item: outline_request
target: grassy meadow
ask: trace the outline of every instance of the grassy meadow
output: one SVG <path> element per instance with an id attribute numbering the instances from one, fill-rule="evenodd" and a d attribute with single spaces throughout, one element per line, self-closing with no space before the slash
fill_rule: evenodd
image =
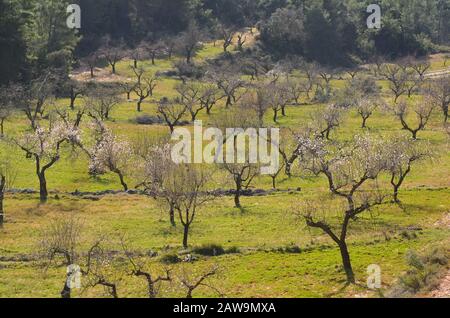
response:
<path id="1" fill-rule="evenodd" d="M 350 223 L 348 242 L 350 253 L 358 284 L 346 287 L 339 250 L 329 237 L 318 230 L 311 229 L 295 216 L 299 206 L 306 201 L 318 201 L 330 199 L 326 181 L 323 177 L 304 176 L 296 168 L 291 179 L 281 173 L 277 180 L 278 191 L 267 195 L 242 198 L 243 210 L 234 208 L 233 197 L 218 197 L 201 208 L 191 228 L 190 243 L 192 248 L 210 244 L 221 245 L 226 252 L 218 256 L 196 255 L 196 261 L 171 264 L 175 273 L 188 271 L 194 274 L 215 265 L 219 265 L 219 274 L 208 281 L 226 297 L 378 297 L 388 290 L 408 268 L 404 257 L 411 250 L 422 252 L 440 246 L 449 248 L 450 240 L 450 227 L 440 221 L 450 212 L 450 156 L 449 137 L 443 126 L 441 112 L 436 108 L 425 131 L 419 132 L 419 138 L 429 140 L 435 150 L 434 158 L 414 166 L 400 191 L 401 204 L 385 203 L 359 216 L 357 221 Z M 69 194 L 76 191 L 91 192 L 122 189 L 117 176 L 111 173 L 95 177 L 88 175 L 88 158 L 80 152 L 74 153 L 69 145 L 64 147 L 62 158 L 47 173 L 48 188 L 51 192 L 48 203 L 40 205 L 38 194 L 8 193 L 5 198 L 5 225 L 0 231 L 0 297 L 58 297 L 65 278 L 66 267 L 55 264 L 46 269 L 36 255 L 42 231 L 56 219 L 77 216 L 83 223 L 81 250 L 85 251 L 92 242 L 102 236 L 107 236 L 111 251 L 120 251 L 119 237 L 124 237 L 132 250 L 155 272 L 161 272 L 165 266 L 160 259 L 165 255 L 174 254 L 185 255 L 181 243 L 183 229 L 180 224 L 174 228 L 170 225 L 166 211 L 162 210 L 152 198 L 141 195 L 123 193 L 100 196 L 76 196 Z M 179 79 L 162 77 L 158 82 L 154 96 L 143 103 L 143 112 L 137 113 L 134 94 L 131 101 L 124 100 L 112 111 L 107 125 L 117 134 L 130 140 L 142 135 L 169 134 L 169 128 L 163 125 L 137 125 L 135 118 L 144 114 L 156 116 L 156 101 L 165 96 L 177 96 L 174 88 Z M 409 133 L 401 129 L 400 121 L 388 112 L 378 108 L 368 122 L 369 128 L 362 130 L 360 117 L 354 109 L 345 113 L 342 125 L 331 133 L 332 139 L 347 140 L 366 131 L 384 136 Z M 0 143 L 0 155 L 12 158 L 17 171 L 13 188 L 38 190 L 39 186 L 33 161 L 26 158 L 23 152 L 3 139 Z M 280 117 L 276 126 L 272 121 L 272 112 L 268 110 L 265 120 L 267 125 L 297 129 L 307 124 L 313 113 L 326 106 L 322 104 L 288 105 L 286 117 Z M 144 281 L 128 275 L 129 265 L 124 257 L 118 257 L 116 266 L 124 270 L 111 270 L 111 274 L 118 283 L 119 297 L 146 297 Z M 16 136 L 27 130 L 27 118 L 19 111 L 5 122 L 5 135 Z M 382 270 L 382 290 L 373 291 L 366 288 L 367 268 L 371 264 L 378 264 Z M 221 46 L 218 41 L 215 47 L 208 42 L 200 51 L 194 61 L 201 63 L 221 53 Z M 232 180 L 222 171 L 217 171 L 210 183 L 209 188 L 233 188 Z M 152 73 L 172 69 L 172 61 L 156 59 L 156 66 L 145 60 L 142 64 Z M 271 189 L 273 180 L 268 176 L 259 176 L 251 186 L 256 189 Z M 118 75 L 125 79 L 132 77 L 129 60 L 119 62 L 117 69 Z M 75 291 L 75 297 L 99 297 L 104 295 L 102 288 Z M 174 283 L 164 285 L 164 295 L 176 297 L 184 295 Z M 203 286 L 195 292 L 195 296 L 218 297 L 217 291 Z M 444 70 L 443 61 L 439 56 L 432 56 L 431 61 L 433 71 Z M 59 99 L 47 107 L 69 107 L 68 99 Z M 390 95 L 386 83 L 380 81 L 384 97 L 389 103 Z M 222 101 L 211 111 L 216 115 L 226 111 Z M 137 176 L 130 175 L 126 178 L 132 189 L 137 182 Z M 207 125 L 211 120 L 203 110 L 198 117 Z M 333 88 L 344 87 L 344 79 L 333 81 Z M 391 191 L 386 178 L 381 181 L 386 191 Z M 84 101 L 78 99 L 75 106 L 80 107 Z M 157 252 L 158 256 L 150 257 L 151 252 Z"/>

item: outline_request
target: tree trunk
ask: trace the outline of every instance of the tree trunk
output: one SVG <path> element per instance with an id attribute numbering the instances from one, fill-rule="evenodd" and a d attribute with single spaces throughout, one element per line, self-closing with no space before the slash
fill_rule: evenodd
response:
<path id="1" fill-rule="evenodd" d="M 134 68 L 137 68 L 138 67 L 138 63 L 137 59 L 134 59 Z"/>
<path id="2" fill-rule="evenodd" d="M 92 66 L 90 69 L 90 74 L 91 78 L 94 78 L 94 69 Z"/>
<path id="3" fill-rule="evenodd" d="M 0 137 L 3 137 L 4 135 L 4 122 L 5 118 L 2 118 L 0 121 Z"/>
<path id="4" fill-rule="evenodd" d="M 131 93 L 132 92 L 127 92 L 127 98 L 128 102 L 131 98 L 130 99 L 131 95 L 130 97 Z"/>
<path id="5" fill-rule="evenodd" d="M 112 74 L 116 74 L 116 69 L 115 64 L 110 65 L 112 66 Z"/>
<path id="6" fill-rule="evenodd" d="M 393 198 L 395 203 L 400 203 L 400 200 L 398 198 L 399 186 L 395 185 L 394 188 Z"/>
<path id="7" fill-rule="evenodd" d="M 413 140 L 417 140 L 417 135 L 418 131 L 412 131 L 413 139 Z"/>
<path id="8" fill-rule="evenodd" d="M 241 209 L 242 207 L 240 201 L 241 192 L 242 186 L 240 182 L 237 182 L 236 185 L 235 198 L 234 196 L 235 207 Z"/>
<path id="9" fill-rule="evenodd" d="M 125 192 L 128 191 L 128 187 L 124 180 L 124 177 L 121 171 L 117 170 L 116 171 L 117 175 L 118 174 L 120 181 L 121 184 Z"/>
<path id="10" fill-rule="evenodd" d="M 41 203 L 46 203 L 48 198 L 48 194 L 47 185 L 46 181 L 45 172 L 41 172 L 38 174 L 40 189 L 40 199 Z"/>
<path id="11" fill-rule="evenodd" d="M 71 290 L 68 285 L 68 280 L 69 278 L 67 277 L 66 281 L 63 288 L 61 292 L 61 298 L 66 299 L 72 298 L 71 297 Z"/>
<path id="12" fill-rule="evenodd" d="M 174 208 L 172 202 L 170 205 L 169 217 L 170 215 L 170 222 L 173 227 L 176 227 L 175 216 Z"/>
<path id="13" fill-rule="evenodd" d="M 286 106 L 284 106 L 281 108 L 282 114 L 282 116 L 286 116 Z"/>
<path id="14" fill-rule="evenodd" d="M 3 205 L 4 197 L 4 192 L 6 180 L 7 179 L 3 176 L 2 175 L 0 182 L 0 228 L 4 227 L 3 226 L 4 220 L 4 209 Z"/>
<path id="15" fill-rule="evenodd" d="M 347 245 L 345 241 L 344 241 L 340 243 L 339 242 L 339 246 L 341 254 L 344 270 L 346 274 L 347 278 L 347 282 L 353 284 L 355 283 L 355 279 L 354 274 L 351 263 L 350 256 L 348 250 Z"/>
<path id="16" fill-rule="evenodd" d="M 141 106 L 142 102 L 140 99 L 137 103 L 137 111 L 140 112 L 141 112 Z"/>
<path id="17" fill-rule="evenodd" d="M 274 113 L 273 120 L 276 124 L 277 122 L 278 114 L 278 110 L 274 110 Z"/>
<path id="18" fill-rule="evenodd" d="M 362 124 L 361 128 L 366 128 L 366 123 L 368 118 L 364 117 L 363 118 Z"/>
<path id="19" fill-rule="evenodd" d="M 232 105 L 231 98 L 231 97 L 229 94 L 227 97 L 226 104 L 226 108 L 227 108 Z"/>
<path id="20" fill-rule="evenodd" d="M 276 176 L 271 176 L 272 178 L 272 187 L 275 191 L 276 187 Z"/>
<path id="21" fill-rule="evenodd" d="M 183 246 L 186 250 L 188 247 L 188 242 L 189 228 L 189 224 L 185 224 L 184 226 L 183 241 Z"/>

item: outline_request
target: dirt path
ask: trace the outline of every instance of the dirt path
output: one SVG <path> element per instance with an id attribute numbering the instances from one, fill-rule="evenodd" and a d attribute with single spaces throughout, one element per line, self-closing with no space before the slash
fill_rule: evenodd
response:
<path id="1" fill-rule="evenodd" d="M 438 288 L 435 290 L 431 292 L 430 296 L 434 298 L 450 298 L 450 269 L 442 280 Z"/>

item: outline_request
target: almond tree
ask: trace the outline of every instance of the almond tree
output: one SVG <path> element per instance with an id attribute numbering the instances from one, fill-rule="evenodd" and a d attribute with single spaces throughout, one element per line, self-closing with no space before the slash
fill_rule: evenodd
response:
<path id="1" fill-rule="evenodd" d="M 79 82 L 75 80 L 69 79 L 66 83 L 66 88 L 69 96 L 70 102 L 70 106 L 69 104 L 70 109 L 74 110 L 75 108 L 75 102 L 78 97 L 84 94 L 86 90 L 86 86 L 82 83 Z"/>
<path id="2" fill-rule="evenodd" d="M 144 177 L 140 186 L 144 187 L 145 191 L 167 209 L 169 213 L 170 224 L 174 227 L 176 226 L 175 215 L 175 205 L 177 201 L 178 195 L 177 193 L 165 188 L 167 184 L 165 181 L 176 167 L 176 164 L 172 161 L 171 154 L 171 148 L 170 144 L 165 143 L 158 145 L 151 146 L 145 145 L 149 149 L 142 155 L 143 163 L 144 161 L 142 172 L 140 175 Z"/>
<path id="3" fill-rule="evenodd" d="M 9 159 L 0 159 L 0 228 L 4 227 L 3 226 L 5 217 L 4 218 L 5 213 L 3 204 L 4 200 L 4 196 L 7 189 L 11 187 L 14 182 L 16 174 L 14 169 Z"/>
<path id="4" fill-rule="evenodd" d="M 119 44 L 115 46 L 114 47 L 111 43 L 111 39 L 107 38 L 103 40 L 105 44 L 104 48 L 100 50 L 101 54 L 106 60 L 111 67 L 112 73 L 112 74 L 116 74 L 116 64 L 125 57 L 126 53 L 125 51 L 123 42 L 119 42 Z"/>
<path id="5" fill-rule="evenodd" d="M 197 116 L 199 112 L 205 108 L 205 104 L 200 101 L 201 88 L 200 85 L 190 82 L 192 83 L 181 84 L 177 85 L 175 89 L 179 93 L 180 97 L 179 100 L 180 104 L 184 105 L 189 112 L 191 116 L 191 121 L 195 121 Z"/>
<path id="6" fill-rule="evenodd" d="M 243 51 L 244 44 L 246 43 L 247 39 L 247 37 L 245 33 L 241 32 L 242 33 L 238 33 L 237 36 L 238 41 L 237 42 L 237 50 L 241 52 Z"/>
<path id="7" fill-rule="evenodd" d="M 239 90 L 245 87 L 245 83 L 238 75 L 229 73 L 224 71 L 214 76 L 217 87 L 222 90 L 226 98 L 226 102 L 225 104 L 226 108 L 227 108 L 237 102 L 243 96 L 239 92 Z"/>
<path id="8" fill-rule="evenodd" d="M 38 122 L 44 115 L 46 105 L 51 98 L 53 98 L 56 85 L 56 79 L 48 71 L 41 76 L 33 81 L 28 85 L 25 86 L 19 85 L 14 86 L 14 90 L 13 94 L 14 98 L 14 104 L 17 105 L 17 108 L 23 110 L 30 123 L 32 129 L 35 130 L 38 128 Z"/>
<path id="9" fill-rule="evenodd" d="M 400 96 L 401 96 L 407 92 L 406 84 L 408 80 L 408 76 L 404 70 L 400 65 L 392 64 L 387 64 L 382 67 L 381 74 L 385 80 L 389 81 L 389 87 L 394 95 L 394 102 L 397 102 Z"/>
<path id="10" fill-rule="evenodd" d="M 82 229 L 82 223 L 77 219 L 72 216 L 72 217 L 58 219 L 52 221 L 48 227 L 43 230 L 39 244 L 39 254 L 41 255 L 41 259 L 45 260 L 45 268 L 48 269 L 52 263 L 56 261 L 58 257 L 61 257 L 61 261 L 67 268 L 72 265 L 77 264 L 79 259 L 79 253 L 76 252 L 80 245 Z M 61 298 L 71 298 L 71 289 L 69 285 L 71 277 L 74 273 L 68 270 L 64 282 L 64 286 L 61 292 Z"/>
<path id="11" fill-rule="evenodd" d="M 364 100 L 359 100 L 356 105 L 356 108 L 358 113 L 362 119 L 362 123 L 361 128 L 367 128 L 367 124 L 366 126 L 367 121 L 372 115 L 376 109 L 378 105 L 372 100 L 362 99 Z"/>
<path id="12" fill-rule="evenodd" d="M 324 138 L 330 141 L 330 134 L 332 130 L 340 126 L 341 122 L 341 112 L 336 105 L 329 105 L 324 109 L 313 114 L 313 124 L 316 128 L 319 134 Z"/>
<path id="13" fill-rule="evenodd" d="M 300 100 L 301 96 L 307 92 L 308 88 L 308 82 L 302 79 L 294 78 L 289 78 L 286 83 L 286 88 L 289 95 L 291 99 L 291 101 L 293 101 L 295 105 L 300 105 Z"/>
<path id="14" fill-rule="evenodd" d="M 168 98 L 164 98 L 159 101 L 157 112 L 163 117 L 165 122 L 169 128 L 172 134 L 175 126 L 179 124 L 182 118 L 186 114 L 187 110 L 186 106 L 178 104 L 176 101 L 170 100 Z"/>
<path id="15" fill-rule="evenodd" d="M 48 127 L 44 127 L 38 126 L 34 131 L 25 133 L 23 137 L 19 139 L 13 139 L 12 142 L 25 152 L 26 158 L 34 160 L 37 175 L 39 180 L 40 194 L 40 199 L 41 203 L 45 203 L 47 201 L 48 195 L 46 175 L 47 170 L 59 161 L 61 154 L 60 154 L 62 145 L 66 142 L 76 144 L 80 143 L 80 137 L 79 130 L 77 125 L 73 125 L 62 120 L 55 121 L 50 123 Z"/>
<path id="16" fill-rule="evenodd" d="M 91 54 L 82 60 L 82 63 L 86 65 L 89 69 L 90 71 L 90 75 L 91 79 L 95 77 L 94 70 L 95 72 L 95 66 L 96 68 L 99 58 L 99 53 L 96 52 Z"/>
<path id="17" fill-rule="evenodd" d="M 387 169 L 391 176 L 390 178 L 390 182 L 393 188 L 393 199 L 395 203 L 400 203 L 398 196 L 399 190 L 405 179 L 411 171 L 413 163 L 420 161 L 430 156 L 429 148 L 426 144 L 404 138 L 398 138 L 391 141 L 387 146 L 386 152 L 387 156 Z"/>
<path id="18" fill-rule="evenodd" d="M 336 225 L 332 224 L 327 220 L 326 215 L 320 215 L 317 207 L 308 206 L 301 214 L 309 227 L 321 229 L 326 234 L 338 245 L 348 283 L 356 283 L 347 244 L 348 227 L 351 221 L 356 221 L 359 215 L 382 203 L 385 198 L 376 190 L 376 180 L 386 166 L 383 151 L 383 146 L 381 142 L 367 136 L 361 137 L 357 136 L 351 144 L 332 144 L 322 139 L 299 139 L 299 151 L 301 167 L 317 176 L 322 175 L 326 178 L 329 190 L 333 196 L 344 200 L 345 204 L 340 223 Z"/>
<path id="19" fill-rule="evenodd" d="M 433 104 L 440 107 L 443 113 L 444 117 L 444 123 L 447 123 L 449 114 L 450 96 L 450 76 L 444 76 L 444 77 L 433 80 L 428 86 L 425 90 L 425 92 L 428 97 Z"/>
<path id="20" fill-rule="evenodd" d="M 16 93 L 16 88 L 12 85 L 13 86 L 4 87 L 0 87 L 0 138 L 4 136 L 4 124 L 7 119 L 11 116 L 15 102 L 14 98 L 17 98 Z"/>
<path id="21" fill-rule="evenodd" d="M 100 87 L 91 90 L 85 100 L 85 105 L 87 110 L 90 117 L 96 118 L 102 121 L 109 119 L 111 111 L 119 104 L 120 100 L 115 91 L 105 87 Z"/>
<path id="22" fill-rule="evenodd" d="M 229 46 L 232 44 L 234 36 L 235 36 L 236 32 L 233 28 L 228 28 L 223 25 L 220 26 L 220 31 L 221 37 L 223 41 L 223 52 L 227 52 Z"/>
<path id="23" fill-rule="evenodd" d="M 219 89 L 212 84 L 203 84 L 200 88 L 200 94 L 199 99 L 201 104 L 204 109 L 206 109 L 206 113 L 211 116 L 211 111 L 218 101 L 222 99 L 224 96 L 220 94 L 220 93 Z"/>
<path id="24" fill-rule="evenodd" d="M 243 164 L 235 163 L 236 164 L 229 163 L 225 163 L 221 165 L 228 173 L 231 176 L 235 186 L 234 197 L 235 208 L 243 209 L 240 200 L 241 195 L 243 190 L 248 189 L 248 188 L 254 179 L 259 173 L 259 166 L 248 162 Z"/>
<path id="25" fill-rule="evenodd" d="M 168 164 L 163 166 L 157 163 L 147 161 L 146 165 L 157 165 L 161 168 L 166 168 L 158 173 L 160 179 L 156 182 L 151 182 L 147 184 L 147 191 L 154 197 L 165 207 L 170 203 L 170 208 L 174 211 L 183 227 L 183 247 L 188 249 L 188 241 L 190 228 L 195 219 L 199 209 L 209 198 L 205 191 L 205 186 L 210 177 L 201 167 L 191 164 L 180 164 L 176 165 Z M 150 161 L 161 161 L 161 157 L 155 157 Z M 151 166 L 149 171 L 155 171 Z"/>
<path id="26" fill-rule="evenodd" d="M 132 148 L 129 142 L 122 139 L 116 136 L 107 128 L 104 125 L 101 121 L 97 121 L 95 125 L 99 125 L 102 127 L 97 127 L 96 131 L 101 133 L 101 136 L 96 137 L 98 141 L 89 152 L 91 154 L 89 171 L 100 174 L 110 171 L 118 175 L 119 179 L 124 191 L 128 191 L 128 186 L 124 178 L 129 166 L 130 166 L 132 157 Z"/>
<path id="27" fill-rule="evenodd" d="M 408 103 L 407 101 L 402 101 L 398 104 L 394 106 L 394 112 L 397 117 L 400 121 L 402 125 L 403 129 L 407 130 L 412 134 L 412 138 L 415 140 L 417 139 L 417 135 L 419 131 L 424 130 L 430 118 L 433 111 L 434 107 L 433 103 L 428 99 L 422 99 L 421 101 Z M 412 110 L 415 114 L 416 120 L 416 126 L 408 121 L 408 116 Z"/>
<path id="28" fill-rule="evenodd" d="M 178 51 L 185 57 L 187 64 L 191 64 L 192 60 L 200 46 L 200 41 L 202 37 L 202 34 L 198 27 L 195 23 L 190 23 L 186 31 L 182 33 L 180 37 L 178 37 L 177 42 Z"/>
<path id="29" fill-rule="evenodd" d="M 157 76 L 147 77 L 145 75 L 145 69 L 141 68 L 133 68 L 133 71 L 136 77 L 136 82 L 133 88 L 133 90 L 138 97 L 137 107 L 137 111 L 141 113 L 141 106 L 143 101 L 149 97 L 154 95 L 153 94 L 155 87 L 156 89 L 158 77 Z"/>

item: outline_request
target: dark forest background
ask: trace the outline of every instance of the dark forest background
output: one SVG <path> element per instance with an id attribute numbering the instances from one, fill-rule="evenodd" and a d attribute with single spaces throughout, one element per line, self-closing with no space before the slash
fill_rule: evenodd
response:
<path id="1" fill-rule="evenodd" d="M 445 48 L 449 44 L 450 18 L 450 0 L 235 0 L 15 0 L 0 0 L 0 84 L 18 80 L 25 81 L 35 76 L 43 69 L 51 67 L 70 69 L 78 59 L 88 55 L 102 46 L 106 35 L 114 43 L 122 43 L 131 48 L 144 40 L 150 41 L 177 36 L 193 23 L 197 25 L 206 39 L 218 38 L 218 25 L 237 28 L 256 26 L 260 31 L 258 46 L 266 54 L 277 60 L 289 55 L 295 55 L 324 64 L 341 65 L 356 61 L 365 61 L 377 56 L 396 58 L 407 55 L 422 55 Z M 82 29 L 76 34 L 66 27 L 66 8 L 69 3 L 78 3 L 82 9 Z M 368 29 L 366 23 L 367 16 L 366 9 L 369 3 L 377 3 L 382 7 L 383 26 L 380 30 Z"/>

